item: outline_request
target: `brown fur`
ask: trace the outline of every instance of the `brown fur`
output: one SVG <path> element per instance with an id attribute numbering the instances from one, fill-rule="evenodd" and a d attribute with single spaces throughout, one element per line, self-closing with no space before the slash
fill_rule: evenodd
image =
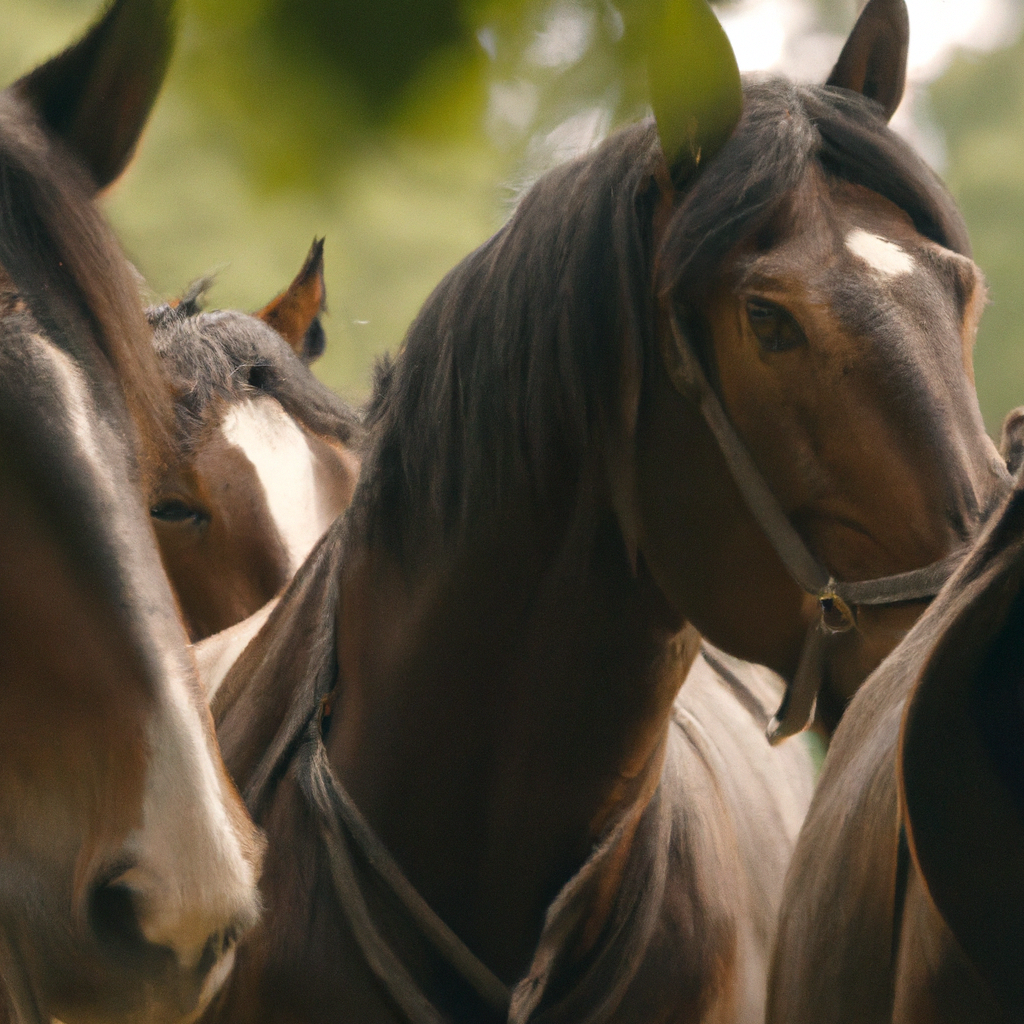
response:
<path id="1" fill-rule="evenodd" d="M 1020 712 L 1014 708 L 1020 677 L 1021 585 L 1024 562 L 1024 491 L 1019 487 L 983 534 L 969 559 L 902 644 L 864 685 L 837 731 L 790 869 L 773 967 L 768 1020 L 788 1024 L 822 1021 L 899 1024 L 946 1021 L 1001 1022 L 1020 1019 L 1024 1006 L 1019 966 L 1024 939 L 1019 893 L 1024 870 L 1024 813 L 1019 790 Z"/>
<path id="2" fill-rule="evenodd" d="M 197 642 L 250 616 L 283 590 L 293 571 L 254 468 L 241 450 L 227 442 L 219 427 L 234 403 L 268 398 L 277 402 L 303 433 L 315 459 L 319 500 L 340 514 L 350 502 L 358 476 L 362 426 L 356 413 L 315 378 L 286 340 L 265 317 L 228 311 L 202 312 L 200 304 L 208 279 L 194 285 L 179 302 L 149 309 L 157 353 L 171 381 L 175 402 L 173 453 L 149 488 L 148 499 L 165 568 L 176 591 L 191 639 Z M 292 286 L 268 308 L 303 306 L 302 336 L 317 332 L 322 305 L 322 243 L 316 243 Z"/>

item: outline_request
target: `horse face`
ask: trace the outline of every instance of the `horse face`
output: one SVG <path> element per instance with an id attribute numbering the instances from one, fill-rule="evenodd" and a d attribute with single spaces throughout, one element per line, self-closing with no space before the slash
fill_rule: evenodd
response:
<path id="1" fill-rule="evenodd" d="M 359 471 L 358 458 L 338 440 L 312 433 L 286 412 L 273 397 L 255 392 L 237 400 L 223 399 L 210 407 L 207 421 L 173 477 L 164 482 L 152 503 L 151 511 L 164 564 L 180 602 L 192 639 L 197 641 L 247 618 L 283 589 L 320 537 L 350 502 Z"/>
<path id="2" fill-rule="evenodd" d="M 360 467 L 352 442 L 359 430 L 357 417 L 313 376 L 307 365 L 322 354 L 325 338 L 320 318 L 325 306 L 323 239 L 315 240 L 297 275 L 286 289 L 254 316 L 232 311 L 200 313 L 200 303 L 210 278 L 196 283 L 179 302 L 149 310 L 156 348 L 178 391 L 177 452 L 166 473 L 151 489 L 150 507 L 165 567 L 178 596 L 191 637 L 196 642 L 250 617 L 283 590 L 316 542 L 351 501 Z"/>
<path id="3" fill-rule="evenodd" d="M 260 841 L 224 769 L 142 503 L 136 448 L 139 437 L 151 463 L 164 430 L 166 381 L 159 379 L 132 273 L 90 200 L 127 162 L 167 65 L 173 32 L 167 0 L 116 0 L 82 41 L 0 94 L 0 139 L 5 185 L 0 202 L 0 641 L 0 974 L 4 989 L 0 1002 L 20 1020 L 175 1020 L 196 1012 L 230 966 L 233 943 L 257 916 Z"/>
<path id="4" fill-rule="evenodd" d="M 933 563 L 971 535 L 1005 473 L 980 419 L 970 357 L 985 288 L 972 262 L 923 238 L 899 208 L 863 188 L 832 180 L 813 168 L 761 239 L 741 245 L 725 263 L 721 281 L 699 313 L 708 330 L 723 404 L 790 518 L 818 558 L 840 579 L 869 579 Z"/>
<path id="5" fill-rule="evenodd" d="M 235 939 L 256 919 L 260 842 L 215 752 L 212 731 L 142 507 L 127 425 L 110 379 L 104 387 L 60 348 L 6 320 L 1 338 L 0 509 L 4 572 L 0 581 L 0 817 L 0 973 L 20 1014 L 34 1004 L 65 1019 L 174 1019 L 193 1011 L 228 964 Z"/>

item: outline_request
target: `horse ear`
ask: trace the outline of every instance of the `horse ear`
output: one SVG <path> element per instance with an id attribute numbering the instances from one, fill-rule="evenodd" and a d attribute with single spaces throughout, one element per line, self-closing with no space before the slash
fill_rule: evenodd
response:
<path id="1" fill-rule="evenodd" d="M 869 0 L 845 44 L 837 62 L 825 84 L 855 91 L 876 101 L 882 106 L 887 120 L 891 118 L 901 101 L 905 87 L 909 34 L 909 18 L 905 0 Z"/>
<path id="2" fill-rule="evenodd" d="M 925 663 L 905 711 L 898 761 L 901 800 L 909 844 L 930 896 L 962 949 L 993 991 L 1010 1020 L 1024 1020 L 1024 780 L 1024 491 L 1019 489 L 971 555 L 976 571 L 964 573 L 938 598 L 928 620 L 939 637 Z"/>
<path id="3" fill-rule="evenodd" d="M 323 254 L 324 239 L 314 240 L 310 251 L 299 273 L 286 290 L 255 314 L 282 335 L 301 359 L 308 364 L 323 354 L 326 339 L 319 317 L 326 308 L 326 293 L 324 277 Z"/>
<path id="4" fill-rule="evenodd" d="M 35 110 L 48 131 L 62 140 L 85 166 L 99 190 L 105 188 L 121 174 L 132 155 L 166 72 L 173 46 L 175 30 L 174 0 L 117 0 L 81 40 L 15 83 L 11 89 Z"/>

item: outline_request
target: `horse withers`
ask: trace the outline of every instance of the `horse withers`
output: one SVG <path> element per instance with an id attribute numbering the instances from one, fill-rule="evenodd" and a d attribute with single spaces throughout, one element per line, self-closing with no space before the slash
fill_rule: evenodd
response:
<path id="1" fill-rule="evenodd" d="M 226 761 L 269 837 L 265 922 L 250 938 L 208 1021 L 287 1016 L 313 1021 L 759 1021 L 782 878 L 810 788 L 810 765 L 798 746 L 764 744 L 771 686 L 699 652 L 694 625 L 721 647 L 807 681 L 797 670 L 826 598 L 837 608 L 843 584 L 910 572 L 916 597 L 925 597 L 1005 486 L 1006 473 L 981 424 L 969 358 L 982 290 L 960 216 L 933 174 L 886 125 L 903 83 L 900 36 L 873 31 L 880 2 L 873 0 L 825 88 L 764 79 L 746 82 L 743 117 L 719 153 L 665 155 L 654 124 L 636 125 L 538 181 L 500 232 L 450 272 L 424 306 L 396 357 L 378 369 L 362 473 L 351 508 L 323 539 L 224 683 L 213 706 Z M 826 578 L 805 593 L 764 531 L 714 434 L 699 369 L 810 566 Z M 924 604 L 910 610 L 846 608 L 840 642 L 816 648 L 826 684 L 854 686 Z M 906 595 L 906 578 L 883 589 Z"/>
<path id="2" fill-rule="evenodd" d="M 307 366 L 322 353 L 325 338 L 319 318 L 324 305 L 323 242 L 317 241 L 291 285 L 254 316 L 234 311 L 201 311 L 201 301 L 209 280 L 199 281 L 180 300 L 148 310 L 156 348 L 172 385 L 175 408 L 174 453 L 155 482 L 148 499 L 161 554 L 193 642 L 223 631 L 256 613 L 281 592 L 319 538 L 350 501 L 358 475 L 361 426 L 357 414 L 314 377 Z"/>
<path id="3" fill-rule="evenodd" d="M 171 1021 L 197 1012 L 229 970 L 237 940 L 257 919 L 261 842 L 223 768 L 143 504 L 144 479 L 163 448 L 170 412 L 132 273 L 91 200 L 126 164 L 157 91 L 172 46 L 171 4 L 152 0 L 118 0 L 80 43 L 0 93 L 0 600 L 0 1014 L 30 1024 L 51 1020 Z"/>

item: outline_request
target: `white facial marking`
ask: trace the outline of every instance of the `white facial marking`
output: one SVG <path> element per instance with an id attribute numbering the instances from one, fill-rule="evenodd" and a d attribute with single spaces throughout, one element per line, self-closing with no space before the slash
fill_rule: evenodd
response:
<path id="1" fill-rule="evenodd" d="M 296 571 L 312 548 L 334 520 L 337 510 L 317 486 L 316 460 L 302 430 L 275 400 L 266 395 L 231 405 L 221 424 L 222 433 L 229 443 L 239 448 L 255 469 L 263 489 L 267 505 L 289 557 L 291 575 Z"/>
<path id="2" fill-rule="evenodd" d="M 212 742 L 193 700 L 194 682 L 182 635 L 180 648 L 172 643 L 144 646 L 161 664 L 153 669 L 155 706 L 146 728 L 148 756 L 140 826 L 127 836 L 122 852 L 134 865 L 118 879 L 135 893 L 140 928 L 148 941 L 175 950 L 182 966 L 191 969 L 203 954 L 208 939 L 229 926 L 246 929 L 258 919 L 257 864 L 229 813 L 227 785 L 212 758 Z M 70 431 L 109 501 L 111 526 L 120 537 L 131 537 L 134 517 L 145 522 L 141 507 L 134 510 L 115 469 L 121 442 L 96 408 L 83 373 L 71 357 L 44 338 L 34 337 L 55 373 Z M 142 600 L 163 598 L 163 592 L 154 595 L 128 571 Z M 169 615 L 173 606 L 166 582 L 162 581 Z M 125 557 L 139 553 L 127 549 Z"/>
<path id="3" fill-rule="evenodd" d="M 865 262 L 876 272 L 885 277 L 896 277 L 913 272 L 915 264 L 912 256 L 896 243 L 882 237 L 858 228 L 851 231 L 847 236 L 845 243 L 848 250 Z"/>
<path id="4" fill-rule="evenodd" d="M 113 498 L 119 493 L 110 457 L 119 444 L 97 411 L 84 376 L 77 363 L 64 351 L 41 336 L 32 334 L 31 339 L 45 356 L 54 373 L 64 404 L 64 410 L 70 430 L 87 462 L 106 493 L 104 497 Z M 101 432 L 107 433 L 106 437 L 99 436 Z"/>
<path id="5" fill-rule="evenodd" d="M 148 730 L 150 765 L 144 790 L 142 826 L 131 835 L 125 849 L 136 857 L 136 864 L 117 880 L 131 887 L 137 895 L 141 930 L 149 942 L 174 949 L 182 966 L 191 970 L 202 956 L 208 939 L 230 925 L 249 927 L 259 915 L 254 896 L 256 866 L 246 852 L 227 810 L 225 784 L 209 755 L 207 739 L 189 695 L 186 677 L 167 688 Z M 177 664 L 168 664 L 167 672 L 185 675 Z"/>

